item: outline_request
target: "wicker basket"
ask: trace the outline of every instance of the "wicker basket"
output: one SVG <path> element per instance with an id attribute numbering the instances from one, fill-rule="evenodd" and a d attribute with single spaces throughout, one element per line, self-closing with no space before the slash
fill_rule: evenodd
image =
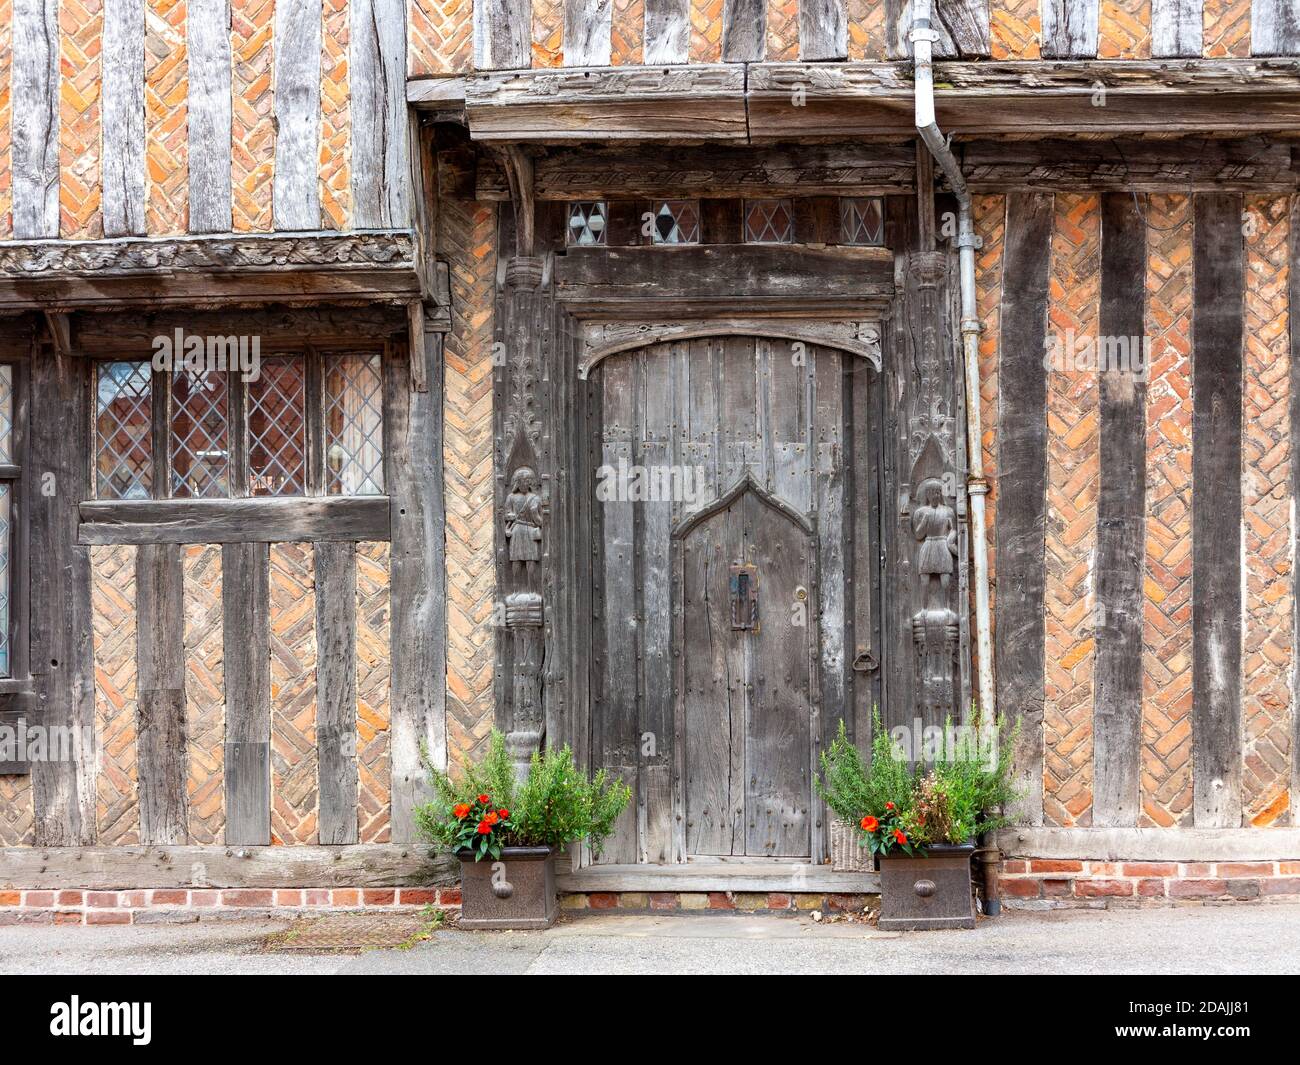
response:
<path id="1" fill-rule="evenodd" d="M 832 870 L 838 872 L 874 872 L 874 863 L 871 854 L 867 847 L 861 845 L 864 837 L 852 823 L 838 819 L 832 819 L 830 827 Z"/>

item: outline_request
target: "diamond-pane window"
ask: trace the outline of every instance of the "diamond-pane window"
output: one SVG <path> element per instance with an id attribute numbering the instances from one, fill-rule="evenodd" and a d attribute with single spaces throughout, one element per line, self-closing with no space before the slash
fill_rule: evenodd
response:
<path id="1" fill-rule="evenodd" d="M 152 413 L 151 366 L 147 361 L 117 361 L 98 364 L 97 369 L 96 396 L 96 494 L 98 498 L 150 498 L 152 485 L 152 458 L 151 417 Z"/>
<path id="2" fill-rule="evenodd" d="M 770 243 L 777 244 L 792 243 L 794 239 L 793 210 L 791 199 L 764 199 L 760 200 L 746 200 L 745 205 L 745 240 L 750 243 Z"/>
<path id="3" fill-rule="evenodd" d="M 603 200 L 593 202 L 575 202 L 570 204 L 566 240 L 568 246 L 605 246 L 607 242 L 607 205 Z"/>
<path id="4" fill-rule="evenodd" d="M 699 240 L 699 215 L 698 202 L 691 200 L 656 201 L 653 212 L 652 237 L 652 244 L 697 244 Z"/>
<path id="5" fill-rule="evenodd" d="M 327 495 L 378 495 L 383 493 L 383 446 L 382 383 L 379 354 L 325 356 L 325 474 Z"/>
<path id="6" fill-rule="evenodd" d="M 13 442 L 13 365 L 0 365 L 0 463 L 12 463 L 14 459 Z"/>
<path id="7" fill-rule="evenodd" d="M 229 495 L 229 483 L 228 382 L 226 373 L 211 371 L 194 372 L 181 370 L 173 374 L 171 429 L 172 495 L 176 497 L 221 498 Z"/>
<path id="8" fill-rule="evenodd" d="M 10 561 L 11 555 L 12 531 L 10 507 L 10 487 L 4 484 L 0 489 L 0 676 L 8 677 L 10 673 L 9 623 L 11 602 L 10 589 Z"/>
<path id="9" fill-rule="evenodd" d="M 305 362 L 301 356 L 273 356 L 262 359 L 258 376 L 248 382 L 249 491 L 252 496 L 304 494 L 307 475 L 305 409 Z"/>
<path id="10" fill-rule="evenodd" d="M 877 197 L 846 197 L 840 199 L 841 229 L 841 242 L 848 245 L 881 246 L 884 240 L 883 214 L 882 201 Z"/>

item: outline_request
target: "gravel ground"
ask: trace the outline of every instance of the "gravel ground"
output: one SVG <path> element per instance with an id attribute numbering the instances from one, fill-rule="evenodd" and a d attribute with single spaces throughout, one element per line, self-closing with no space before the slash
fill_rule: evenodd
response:
<path id="1" fill-rule="evenodd" d="M 601 916 L 570 918 L 546 932 L 487 933 L 440 930 L 428 941 L 403 950 L 374 950 L 355 956 L 266 953 L 262 946 L 268 934 L 288 928 L 287 922 L 254 921 L 120 927 L 0 926 L 0 974 L 273 974 L 720 973 L 865 973 L 1300 974 L 1300 905 L 1239 905 L 1120 911 L 1009 913 L 964 932 L 884 933 L 857 923 L 814 924 L 808 917 L 737 916 Z"/>

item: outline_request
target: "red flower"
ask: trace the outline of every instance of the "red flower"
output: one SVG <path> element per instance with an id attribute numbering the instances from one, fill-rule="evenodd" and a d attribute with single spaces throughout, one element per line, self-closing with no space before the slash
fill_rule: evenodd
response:
<path id="1" fill-rule="evenodd" d="M 886 802 L 886 809 L 891 810 L 895 809 L 895 804 L 891 802 Z"/>
<path id="2" fill-rule="evenodd" d="M 469 804 L 461 803 L 455 806 L 453 810 L 454 816 L 459 820 L 464 819 L 468 814 L 470 810 Z"/>
<path id="3" fill-rule="evenodd" d="M 509 816 L 509 812 L 507 808 L 502 808 L 497 811 L 498 815 L 501 820 L 506 820 Z"/>
<path id="4" fill-rule="evenodd" d="M 477 834 L 489 834 L 491 831 L 491 825 L 485 820 L 483 820 L 478 823 L 477 830 Z"/>
<path id="5" fill-rule="evenodd" d="M 898 844 L 903 845 L 907 844 L 908 841 L 906 836 L 900 829 L 895 829 L 894 834 L 895 839 Z"/>
<path id="6" fill-rule="evenodd" d="M 485 794 L 480 794 L 478 797 L 478 801 L 480 804 L 487 805 L 490 803 L 490 797 Z"/>
<path id="7" fill-rule="evenodd" d="M 868 832 L 874 832 L 878 827 L 878 820 L 872 816 L 868 815 L 862 818 L 861 823 L 862 829 Z"/>
<path id="8" fill-rule="evenodd" d="M 490 825 L 495 825 L 499 820 L 498 815 L 494 812 L 488 812 L 483 819 L 484 823 Z"/>

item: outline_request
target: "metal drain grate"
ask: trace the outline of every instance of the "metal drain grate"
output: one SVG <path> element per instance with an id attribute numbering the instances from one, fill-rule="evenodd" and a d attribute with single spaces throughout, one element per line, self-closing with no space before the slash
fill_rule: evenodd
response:
<path id="1" fill-rule="evenodd" d="M 267 953 L 358 953 L 368 950 L 406 947 L 427 938 L 437 927 L 436 921 L 421 913 L 374 914 L 370 913 L 346 913 L 299 919 L 289 929 L 268 936 L 261 947 Z"/>

